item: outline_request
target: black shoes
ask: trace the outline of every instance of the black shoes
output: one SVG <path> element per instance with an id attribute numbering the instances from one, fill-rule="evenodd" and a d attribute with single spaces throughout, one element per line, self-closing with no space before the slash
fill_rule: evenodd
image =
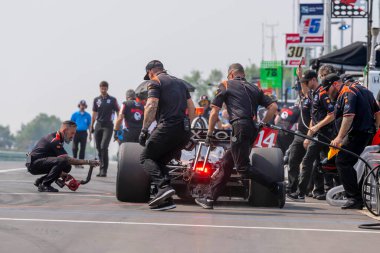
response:
<path id="1" fill-rule="evenodd" d="M 277 196 L 278 201 L 278 205 L 281 210 L 284 206 L 286 201 L 286 186 L 285 182 L 278 182 L 276 186 L 274 191 Z"/>
<path id="2" fill-rule="evenodd" d="M 42 176 L 44 177 L 37 178 L 34 183 L 35 186 L 38 187 L 42 184 L 43 181 L 46 176 Z"/>
<path id="3" fill-rule="evenodd" d="M 214 200 L 210 199 L 206 197 L 202 198 L 197 198 L 195 199 L 195 203 L 202 207 L 202 208 L 207 209 L 213 209 Z"/>
<path id="4" fill-rule="evenodd" d="M 107 177 L 107 173 L 103 170 L 101 168 L 100 172 L 95 176 L 100 177 Z"/>
<path id="5" fill-rule="evenodd" d="M 305 202 L 305 195 L 296 193 L 290 193 L 292 194 L 287 194 L 287 196 L 286 196 L 288 200 L 296 202 Z"/>
<path id="6" fill-rule="evenodd" d="M 41 192 L 59 192 L 58 189 L 55 188 L 50 185 L 46 185 L 40 184 L 38 187 L 38 191 Z"/>
<path id="7" fill-rule="evenodd" d="M 171 198 L 167 198 L 162 204 L 159 204 L 154 206 L 150 206 L 150 209 L 154 211 L 164 211 L 176 208 L 176 204 L 175 206 L 173 199 L 170 197 Z"/>
<path id="8" fill-rule="evenodd" d="M 148 204 L 150 206 L 156 206 L 160 205 L 164 203 L 166 199 L 168 199 L 174 195 L 175 194 L 175 190 L 170 186 L 168 185 L 166 185 L 158 189 L 158 191 L 156 195 Z"/>
<path id="9" fill-rule="evenodd" d="M 358 200 L 349 199 L 348 201 L 340 208 L 344 210 L 349 209 L 353 209 L 362 210 L 363 208 L 363 202 Z"/>
<path id="10" fill-rule="evenodd" d="M 315 197 L 315 199 L 320 200 L 326 200 L 326 193 L 322 193 L 324 194 L 320 194 Z"/>

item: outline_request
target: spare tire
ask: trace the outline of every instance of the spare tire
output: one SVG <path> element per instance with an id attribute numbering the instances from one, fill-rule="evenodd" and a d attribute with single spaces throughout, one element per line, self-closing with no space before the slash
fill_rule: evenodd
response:
<path id="1" fill-rule="evenodd" d="M 273 180 L 277 182 L 284 182 L 284 177 L 283 154 L 280 148 L 253 148 L 251 154 L 251 164 L 255 166 Z M 250 180 L 248 203 L 253 206 L 258 207 L 278 207 L 278 200 L 276 195 L 272 193 L 269 189 L 258 183 L 253 180 Z"/>
<path id="2" fill-rule="evenodd" d="M 140 163 L 140 156 L 144 148 L 137 143 L 122 143 L 119 148 L 118 159 L 118 169 L 116 183 L 116 195 L 118 200 L 124 202 L 148 202 L 150 195 L 150 178 Z"/>

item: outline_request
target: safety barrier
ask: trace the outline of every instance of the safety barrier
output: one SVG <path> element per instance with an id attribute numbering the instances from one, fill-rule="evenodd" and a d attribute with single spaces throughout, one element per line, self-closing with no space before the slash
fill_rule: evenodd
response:
<path id="1" fill-rule="evenodd" d="M 26 156 L 26 152 L 7 151 L 0 151 L 0 161 L 24 161 Z"/>

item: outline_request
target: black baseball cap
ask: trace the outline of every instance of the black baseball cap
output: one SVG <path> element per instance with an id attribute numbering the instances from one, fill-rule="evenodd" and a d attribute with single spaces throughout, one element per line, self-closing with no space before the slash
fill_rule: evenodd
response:
<path id="1" fill-rule="evenodd" d="M 83 105 L 87 107 L 87 104 L 85 100 L 81 100 L 78 105 Z"/>
<path id="2" fill-rule="evenodd" d="M 146 75 L 144 76 L 144 80 L 150 80 L 148 74 L 148 72 L 152 69 L 157 67 L 160 68 L 164 69 L 164 67 L 161 61 L 157 60 L 153 60 L 149 62 L 146 66 Z"/>
<path id="3" fill-rule="evenodd" d="M 322 84 L 323 90 L 328 90 L 334 82 L 338 81 L 339 79 L 340 81 L 340 77 L 336 74 L 334 73 L 330 73 L 332 74 L 329 74 L 323 79 Z"/>
<path id="4" fill-rule="evenodd" d="M 354 81 L 353 76 L 350 74 L 342 74 L 340 77 L 340 78 L 344 84 L 345 83 L 348 81 L 350 81 L 350 82 Z"/>
<path id="5" fill-rule="evenodd" d="M 300 80 L 301 83 L 304 83 L 309 81 L 314 78 L 317 78 L 318 76 L 316 72 L 312 70 L 306 70 L 303 74 Z"/>

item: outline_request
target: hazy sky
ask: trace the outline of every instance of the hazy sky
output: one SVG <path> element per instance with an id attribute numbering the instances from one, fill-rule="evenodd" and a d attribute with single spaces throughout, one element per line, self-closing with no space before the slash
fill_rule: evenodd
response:
<path id="1" fill-rule="evenodd" d="M 91 104 L 94 97 L 98 95 L 98 83 L 104 79 L 110 83 L 109 93 L 117 98 L 121 102 L 127 89 L 134 88 L 143 80 L 145 64 L 151 59 L 160 59 L 171 74 L 181 77 L 196 69 L 201 70 L 206 76 L 213 67 L 225 71 L 230 63 L 239 62 L 246 66 L 250 62 L 258 64 L 261 60 L 262 22 L 278 23 L 276 45 L 278 59 L 284 59 L 284 33 L 293 32 L 293 0 L 199 0 L 183 1 L 179 0 L 143 1 L 111 0 L 0 0 L 0 84 L 2 89 L 0 125 L 10 125 L 12 132 L 19 130 L 22 123 L 28 122 L 40 112 L 57 115 L 62 119 L 68 119 L 77 108 L 77 104 L 82 98 Z M 355 25 L 355 40 L 365 40 L 366 27 L 364 20 L 356 20 Z M 333 44 L 339 45 L 339 34 L 335 25 L 332 36 Z M 270 40 L 266 39 L 266 58 L 270 57 Z M 346 44 L 349 43 L 349 32 L 346 32 Z"/>

